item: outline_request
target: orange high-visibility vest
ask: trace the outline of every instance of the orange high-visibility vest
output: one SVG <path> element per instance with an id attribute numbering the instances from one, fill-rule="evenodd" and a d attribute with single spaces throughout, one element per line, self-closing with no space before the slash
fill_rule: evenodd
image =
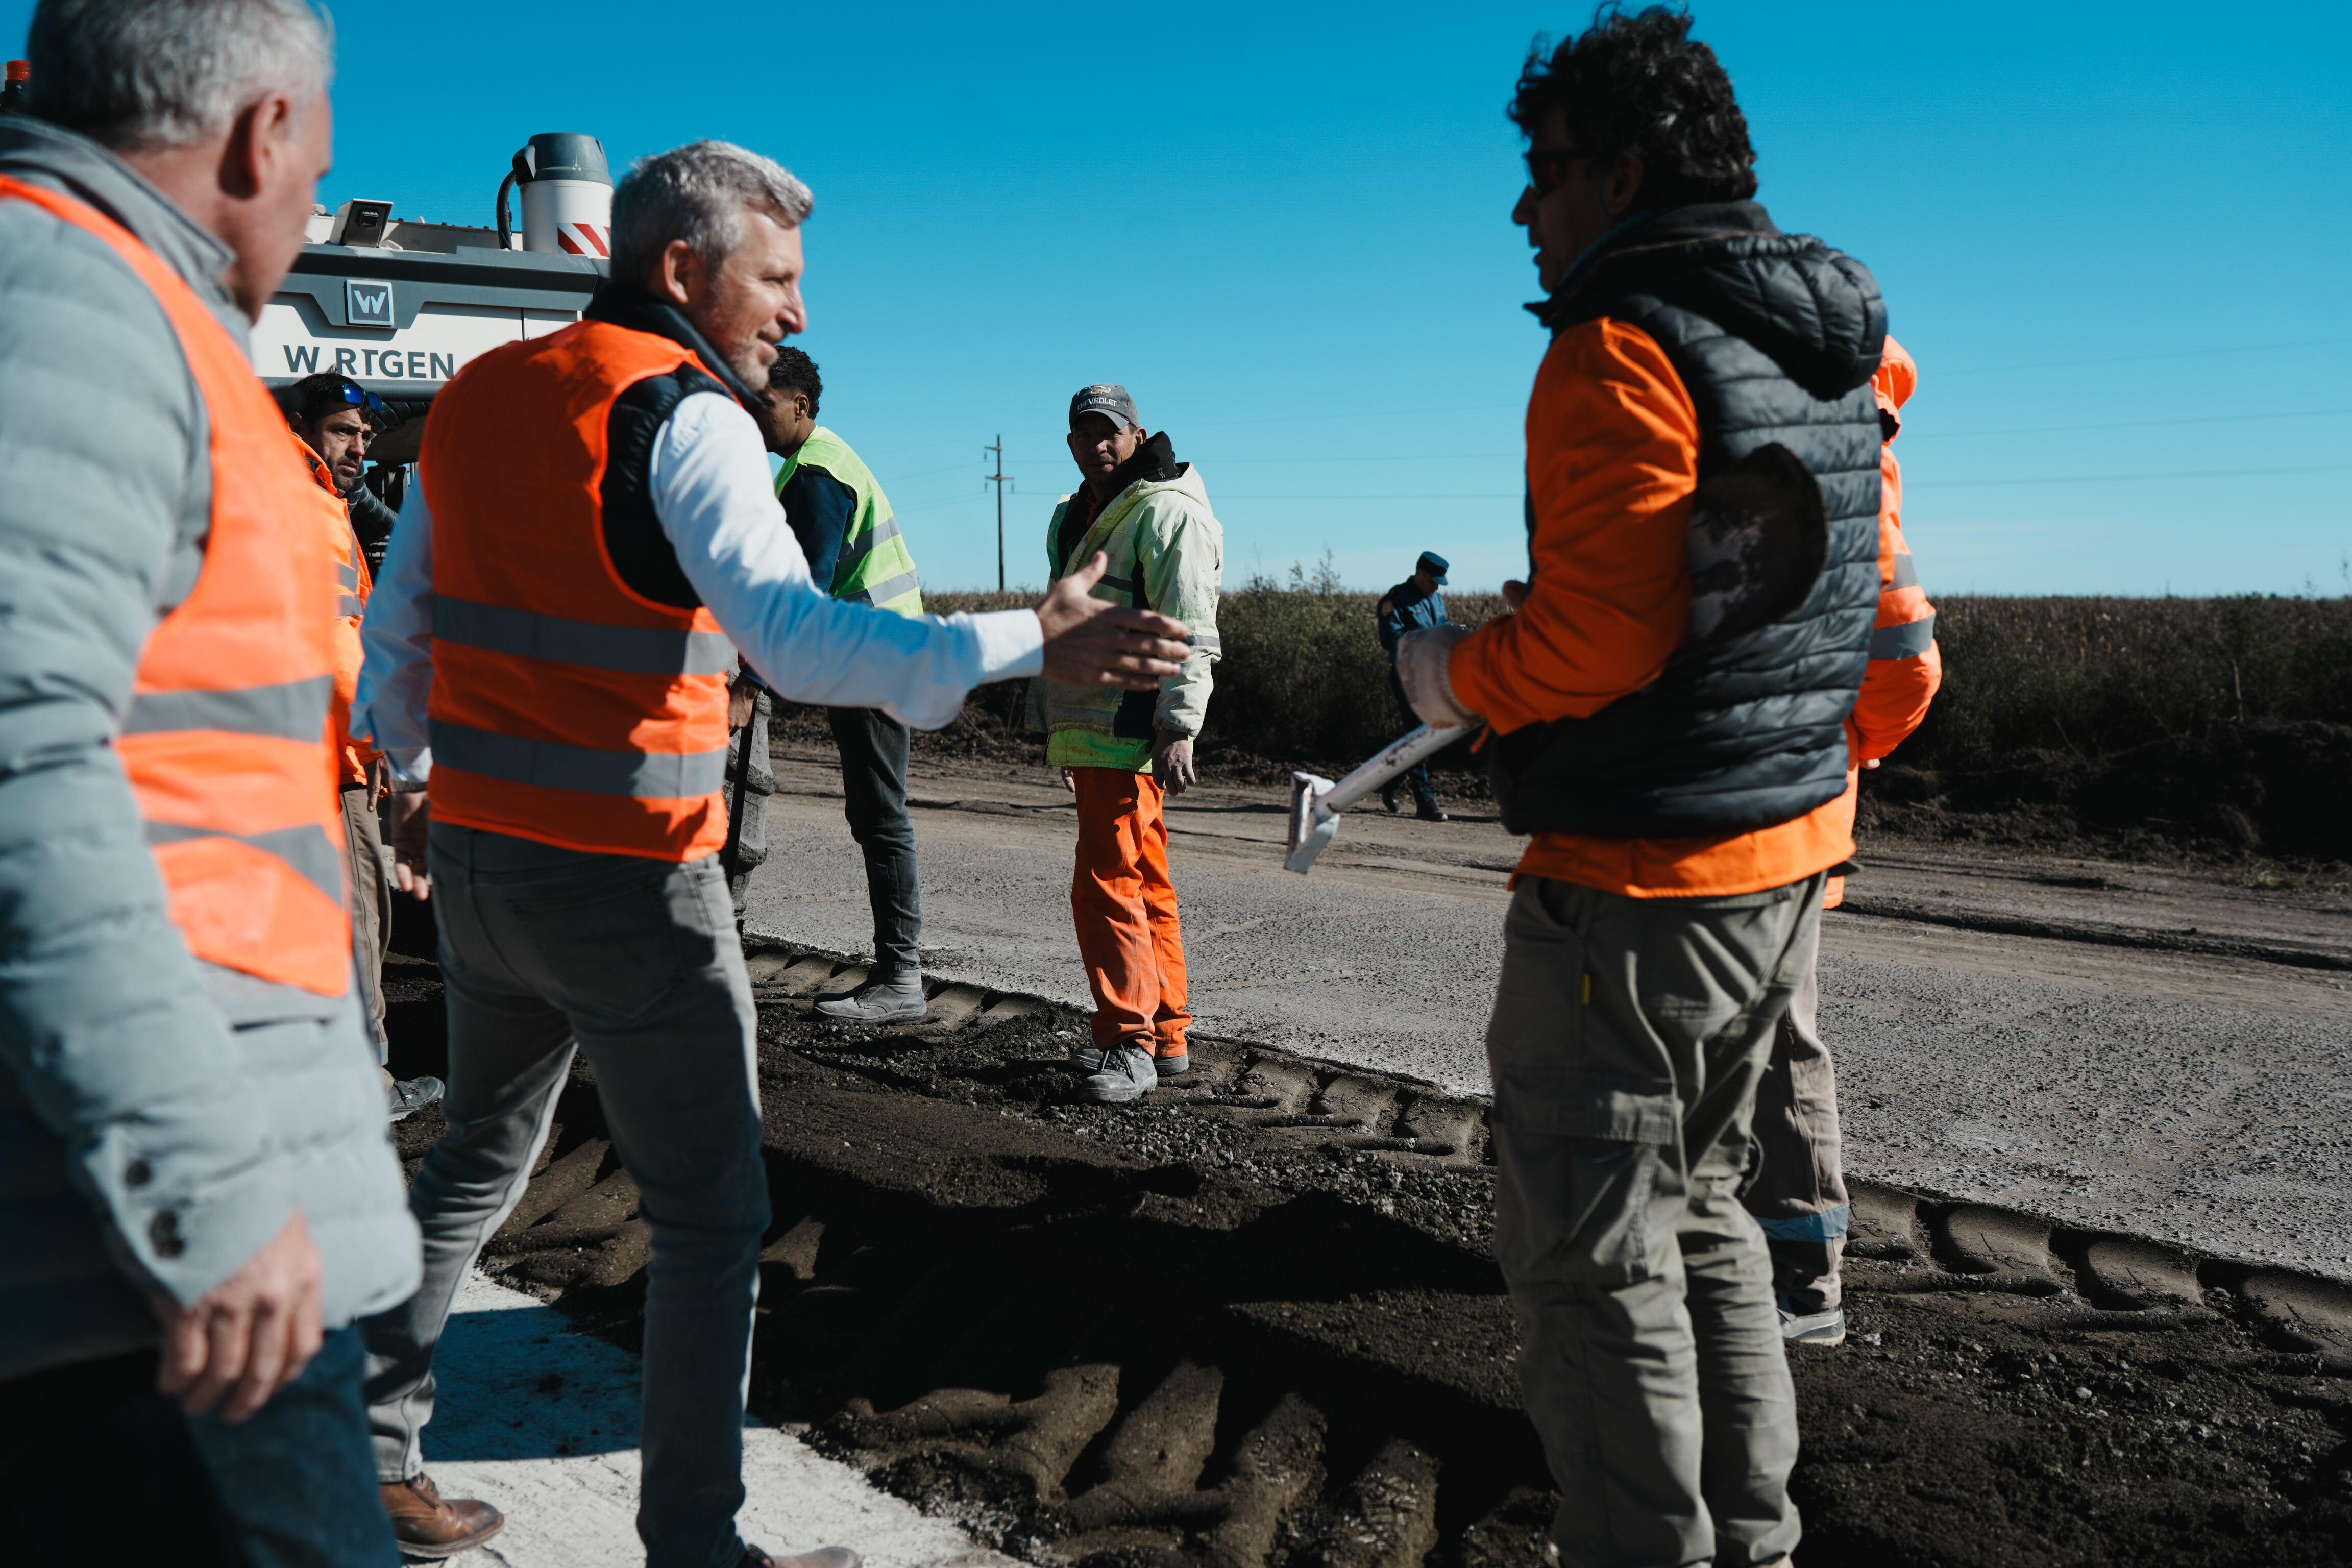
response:
<path id="1" fill-rule="evenodd" d="M 543 338 L 507 344 L 477 357 L 436 396 L 417 468 L 433 521 L 434 676 L 429 704 L 433 818 L 580 850 L 684 862 L 718 851 L 728 831 L 722 785 L 729 741 L 727 678 L 734 649 L 707 608 L 665 605 L 640 595 L 622 580 L 607 549 L 603 502 L 613 405 L 630 386 L 701 362 L 689 349 L 658 335 L 589 320 Z"/>
<path id="2" fill-rule="evenodd" d="M 320 613 L 333 574 L 329 542 L 315 526 L 311 487 L 287 448 L 287 426 L 238 345 L 191 288 L 129 231 L 84 204 L 26 183 L 0 176 L 0 200 L 24 200 L 103 240 L 152 292 L 173 327 L 208 415 L 212 500 L 204 563 L 192 591 L 151 633 L 135 670 L 131 705 L 117 746 L 166 888 L 169 915 L 198 959 L 331 997 L 345 993 L 352 971 L 339 808 L 331 784 L 327 718 L 332 682 L 329 619 Z"/>
<path id="3" fill-rule="evenodd" d="M 332 623 L 333 689 L 330 715 L 335 752 L 334 771 L 338 786 L 366 783 L 369 767 L 379 753 L 352 736 L 348 724 L 364 651 L 360 630 L 373 584 L 367 563 L 350 524 L 348 506 L 335 482 L 331 468 L 304 439 L 288 431 L 313 481 L 311 508 L 330 542 L 334 564 Z"/>

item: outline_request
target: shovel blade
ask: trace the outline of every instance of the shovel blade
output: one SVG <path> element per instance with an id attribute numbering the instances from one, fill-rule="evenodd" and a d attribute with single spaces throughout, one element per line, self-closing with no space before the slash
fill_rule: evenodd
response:
<path id="1" fill-rule="evenodd" d="M 1336 835 L 1337 815 L 1319 810 L 1321 801 L 1334 787 L 1331 780 L 1300 771 L 1292 774 L 1285 868 L 1304 875 Z"/>

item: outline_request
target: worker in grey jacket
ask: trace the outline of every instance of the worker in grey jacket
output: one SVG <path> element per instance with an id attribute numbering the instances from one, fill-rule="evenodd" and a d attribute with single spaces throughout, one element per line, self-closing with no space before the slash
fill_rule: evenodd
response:
<path id="1" fill-rule="evenodd" d="M 304 481 L 280 421 L 242 361 L 247 330 L 296 255 L 331 144 L 328 44 L 318 16 L 299 0 L 42 0 L 27 38 L 42 116 L 0 119 L 0 1535 L 7 1562 L 391 1565 L 396 1561 L 366 1446 L 357 1317 L 400 1301 L 416 1288 L 420 1258 L 348 973 L 306 986 L 261 977 L 270 951 L 311 942 L 314 969 L 344 938 L 260 921 L 246 969 L 198 958 L 225 940 L 181 913 L 187 863 L 158 857 L 191 837 L 173 825 L 173 762 L 132 742 L 197 725 L 132 685 L 155 668 L 158 625 L 215 615 L 199 583 L 264 581 L 267 561 L 215 546 L 297 534 L 271 500 Z M 278 698 L 284 746 L 316 741 L 317 816 L 330 821 L 323 679 L 239 695 Z M 289 876 L 302 846 L 213 826 L 217 865 Z M 332 577 L 322 546 L 316 618 L 297 579 L 274 588 L 283 626 L 323 624 Z M 285 471 L 216 464 L 215 446 L 235 435 Z M 230 770 L 268 742 L 199 735 Z M 216 771 L 187 794 L 233 790 Z M 312 774 L 286 763 L 297 797 Z M 192 690 L 184 709 L 221 718 Z"/>

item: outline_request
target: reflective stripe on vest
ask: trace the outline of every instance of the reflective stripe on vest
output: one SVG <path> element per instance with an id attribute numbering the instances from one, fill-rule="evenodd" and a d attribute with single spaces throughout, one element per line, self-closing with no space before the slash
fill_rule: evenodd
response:
<path id="1" fill-rule="evenodd" d="M 417 471 L 433 517 L 435 677 L 428 708 L 434 763 L 429 782 L 435 819 L 591 852 L 687 861 L 718 850 L 728 829 L 723 796 L 731 646 L 708 610 L 656 604 L 631 589 L 609 562 L 603 510 L 614 404 L 633 385 L 698 363 L 691 351 L 667 338 L 604 322 L 582 321 L 547 337 L 504 345 L 476 358 L 441 391 L 428 417 Z"/>
<path id="2" fill-rule="evenodd" d="M 668 675 L 727 675 L 736 660 L 734 647 L 723 634 L 673 628 L 610 626 L 436 595 L 433 608 L 434 638 L 508 655 L 621 672 Z"/>
<path id="3" fill-rule="evenodd" d="M 117 746 L 166 889 L 168 914 L 196 958 L 329 997 L 344 994 L 352 970 L 350 927 L 343 889 L 340 813 L 331 783 L 327 727 L 332 670 L 327 608 L 333 579 L 331 544 L 307 520 L 315 515 L 302 468 L 288 452 L 288 427 L 236 342 L 189 286 L 122 226 L 85 205 L 33 185 L 0 176 L 0 200 L 23 200 L 103 241 L 152 292 L 173 327 L 207 415 L 212 500 L 203 564 L 189 594 L 151 633 L 135 670 L 131 714 Z"/>

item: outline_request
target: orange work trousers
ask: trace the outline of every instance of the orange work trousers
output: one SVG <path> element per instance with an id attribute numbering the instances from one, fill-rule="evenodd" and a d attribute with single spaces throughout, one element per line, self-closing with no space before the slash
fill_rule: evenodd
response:
<path id="1" fill-rule="evenodd" d="M 1096 1007 L 1092 1027 L 1093 1044 L 1101 1050 L 1135 1043 L 1162 1058 L 1184 1055 L 1192 1016 L 1187 1009 L 1186 973 L 1176 895 L 1168 869 L 1163 788 L 1152 777 L 1113 767 L 1073 767 L 1079 829 L 1071 899 L 1077 942 Z"/>

